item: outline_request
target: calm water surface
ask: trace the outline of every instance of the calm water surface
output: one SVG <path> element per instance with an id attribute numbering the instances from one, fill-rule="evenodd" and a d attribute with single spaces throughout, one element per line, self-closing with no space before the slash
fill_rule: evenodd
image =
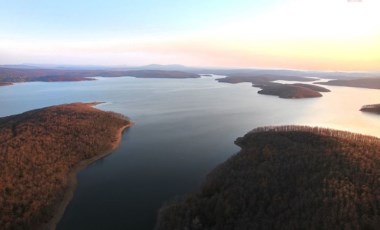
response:
<path id="1" fill-rule="evenodd" d="M 302 124 L 323 126 L 380 136 L 380 116 L 361 113 L 358 109 L 365 104 L 380 103 L 380 90 L 361 89 L 326 86 L 333 92 L 324 94 L 323 98 L 291 100 L 280 99 L 276 97 L 256 94 L 258 90 L 247 83 L 237 84 L 217 83 L 214 77 L 206 77 L 199 79 L 140 79 L 124 77 L 120 78 L 100 78 L 96 81 L 55 83 L 24 83 L 0 88 L 0 116 L 20 113 L 28 110 L 61 103 L 103 101 L 108 102 L 97 107 L 101 109 L 118 112 L 129 116 L 135 123 L 123 136 L 123 141 L 117 150 L 111 155 L 93 164 L 78 174 L 78 185 L 75 195 L 57 229 L 112 229 L 149 230 L 153 228 L 158 208 L 166 201 L 197 189 L 207 173 L 218 164 L 222 162 L 239 150 L 233 143 L 235 139 L 258 126 L 288 124 Z"/>

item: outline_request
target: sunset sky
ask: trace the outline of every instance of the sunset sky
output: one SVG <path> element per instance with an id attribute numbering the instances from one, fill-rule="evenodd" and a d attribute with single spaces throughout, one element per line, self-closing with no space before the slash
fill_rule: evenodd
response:
<path id="1" fill-rule="evenodd" d="M 191 66 L 307 69 L 312 70 L 380 70 L 380 0 L 349 1 L 345 0 L 233 0 L 191 0 L 187 1 L 149 0 L 97 0 L 87 1 L 67 0 L 63 1 L 41 0 L 0 0 L 0 64 L 42 63 L 46 64 L 109 65 L 181 64 Z"/>

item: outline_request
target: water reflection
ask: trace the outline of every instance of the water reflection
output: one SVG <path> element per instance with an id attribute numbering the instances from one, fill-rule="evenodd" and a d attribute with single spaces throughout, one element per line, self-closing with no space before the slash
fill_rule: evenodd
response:
<path id="1" fill-rule="evenodd" d="M 99 81 L 51 83 L 26 83 L 0 88 L 0 116 L 10 115 L 32 109 L 61 103 L 103 101 L 108 102 L 97 106 L 102 109 L 119 112 L 129 116 L 136 124 L 124 134 L 120 147 L 111 155 L 97 162 L 78 174 L 79 184 L 74 197 L 57 229 L 152 229 L 158 209 L 167 199 L 195 190 L 209 171 L 217 165 L 239 150 L 233 143 L 236 138 L 258 126 L 290 124 L 302 124 L 329 127 L 380 136 L 380 116 L 365 114 L 359 111 L 361 105 L 379 103 L 380 90 L 361 89 L 327 86 L 332 92 L 324 93 L 322 98 L 303 99 L 293 100 L 257 94 L 258 88 L 251 87 L 251 83 L 231 84 L 215 82 L 215 77 L 204 77 L 200 79 L 139 79 L 123 77 L 119 78 L 98 78 Z"/>

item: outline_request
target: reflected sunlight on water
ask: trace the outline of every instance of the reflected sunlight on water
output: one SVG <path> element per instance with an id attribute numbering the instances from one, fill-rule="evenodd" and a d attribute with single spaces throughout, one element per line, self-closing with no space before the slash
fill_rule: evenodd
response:
<path id="1" fill-rule="evenodd" d="M 100 78 L 96 81 L 48 83 L 39 82 L 18 84 L 0 88 L 0 117 L 50 105 L 81 101 L 85 102 L 102 101 L 107 103 L 97 105 L 99 109 L 116 111 L 129 117 L 136 123 L 125 134 L 119 148 L 112 154 L 82 171 L 78 176 L 78 188 L 57 229 L 125 229 L 125 225 L 132 229 L 153 229 L 158 208 L 166 201 L 176 196 L 180 196 L 197 188 L 207 173 L 217 165 L 239 150 L 233 143 L 236 138 L 259 126 L 295 124 L 302 124 L 327 127 L 380 136 L 380 116 L 363 113 L 359 111 L 362 105 L 380 103 L 380 90 L 327 86 L 332 92 L 323 94 L 323 98 L 301 99 L 281 99 L 277 97 L 257 94 L 258 88 L 252 87 L 250 83 L 230 84 L 217 82 L 214 77 L 204 77 L 200 79 L 141 79 L 123 77 L 119 78 Z"/>

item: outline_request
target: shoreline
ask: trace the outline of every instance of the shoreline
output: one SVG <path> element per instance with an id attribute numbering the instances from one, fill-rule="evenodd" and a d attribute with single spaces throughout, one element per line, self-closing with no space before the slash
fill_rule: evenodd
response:
<path id="1" fill-rule="evenodd" d="M 130 123 L 120 128 L 119 129 L 116 134 L 116 141 L 112 143 L 112 145 L 110 149 L 101 154 L 86 160 L 82 161 L 71 170 L 68 175 L 68 185 L 63 198 L 55 207 L 53 216 L 48 223 L 42 225 L 40 229 L 47 230 L 55 230 L 57 225 L 62 218 L 68 205 L 71 201 L 74 195 L 77 185 L 77 177 L 78 173 L 93 163 L 109 155 L 114 152 L 120 144 L 122 139 L 123 134 L 125 130 L 133 125 L 133 122 L 129 121 Z"/>

